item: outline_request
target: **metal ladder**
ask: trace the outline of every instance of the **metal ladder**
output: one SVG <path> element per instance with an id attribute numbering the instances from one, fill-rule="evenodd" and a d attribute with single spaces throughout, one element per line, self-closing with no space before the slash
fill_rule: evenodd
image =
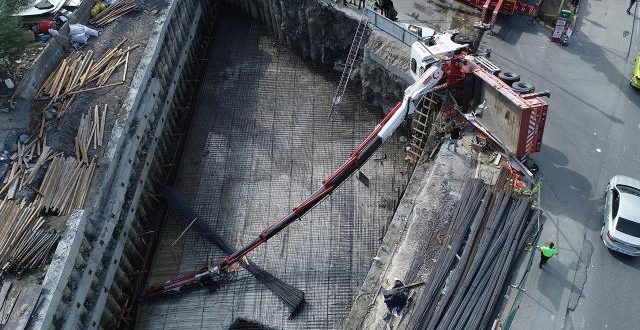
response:
<path id="1" fill-rule="evenodd" d="M 362 40 L 367 28 L 369 18 L 367 12 L 367 7 L 365 6 L 362 11 L 360 20 L 357 27 L 354 38 L 351 45 L 338 86 L 333 97 L 329 118 L 330 119 L 332 118 L 334 113 L 339 110 L 339 104 L 341 101 L 345 92 L 348 82 L 352 72 L 353 68 Z"/>
<path id="2" fill-rule="evenodd" d="M 422 156 L 426 145 L 427 139 L 430 133 L 439 109 L 441 99 L 438 94 L 432 92 L 425 95 L 423 99 L 423 106 L 414 112 L 411 127 L 411 138 L 409 146 L 407 150 L 409 160 L 414 163 L 418 162 Z"/>

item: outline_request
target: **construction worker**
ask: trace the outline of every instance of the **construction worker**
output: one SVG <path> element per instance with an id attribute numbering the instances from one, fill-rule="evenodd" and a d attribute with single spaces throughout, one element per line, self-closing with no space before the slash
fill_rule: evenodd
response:
<path id="1" fill-rule="evenodd" d="M 447 149 L 450 150 L 449 146 L 453 146 L 453 151 L 457 153 L 458 141 L 461 137 L 462 129 L 460 128 L 454 123 L 451 128 L 449 132 L 450 137 L 449 141 L 447 145 Z"/>
<path id="2" fill-rule="evenodd" d="M 558 254 L 558 250 L 554 246 L 554 244 L 555 243 L 551 242 L 547 245 L 539 246 L 536 247 L 541 251 L 541 257 L 539 265 L 539 268 L 543 269 L 542 268 L 550 258 L 554 255 Z"/>

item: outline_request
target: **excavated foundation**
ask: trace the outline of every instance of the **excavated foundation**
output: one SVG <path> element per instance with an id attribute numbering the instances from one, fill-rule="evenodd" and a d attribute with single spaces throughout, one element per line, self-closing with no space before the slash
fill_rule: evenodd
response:
<path id="1" fill-rule="evenodd" d="M 311 194 L 321 185 L 321 180 L 339 167 L 382 117 L 382 113 L 364 108 L 360 103 L 360 85 L 351 83 L 338 114 L 333 121 L 327 120 L 329 107 L 340 73 L 312 65 L 291 52 L 271 36 L 263 24 L 249 19 L 239 12 L 225 11 L 220 15 L 207 56 L 208 60 L 176 175 L 175 186 L 206 222 L 238 246 L 251 241 L 262 230 Z M 175 298 L 149 302 L 140 306 L 137 323 L 138 329 L 212 329 L 227 328 L 239 319 L 257 320 L 266 327 L 280 329 L 317 329 L 340 328 L 378 249 L 396 204 L 407 182 L 409 166 L 396 136 L 388 141 L 361 170 L 369 179 L 368 186 L 353 178 L 301 220 L 250 254 L 250 258 L 275 276 L 306 292 L 307 306 L 292 320 L 288 320 L 289 312 L 278 298 L 245 270 L 237 269 L 228 283 L 213 294 L 205 290 L 194 291 Z M 170 209 L 165 215 L 148 282 L 160 282 L 179 274 L 193 271 L 209 263 L 220 262 L 224 256 L 219 249 L 192 230 L 176 241 L 188 222 Z"/>
<path id="2" fill-rule="evenodd" d="M 240 247 L 318 188 L 322 179 L 335 170 L 384 115 L 382 110 L 398 100 L 407 84 L 408 50 L 374 33 L 364 42 L 362 60 L 334 121 L 328 121 L 329 106 L 341 74 L 332 68 L 347 56 L 359 15 L 338 10 L 331 1 L 247 0 L 230 2 L 191 0 L 173 0 L 159 13 L 154 30 L 145 47 L 126 99 L 117 115 L 103 158 L 106 165 L 96 178 L 89 204 L 71 216 L 42 284 L 45 289 L 30 325 L 36 329 L 108 329 L 119 328 L 168 329 L 175 328 L 202 329 L 241 327 L 254 322 L 265 328 L 340 328 L 371 265 L 410 175 L 411 165 L 405 162 L 399 133 L 388 141 L 362 169 L 362 180 L 351 179 L 322 204 L 249 256 L 260 266 L 306 294 L 307 305 L 295 319 L 287 320 L 289 313 L 282 302 L 244 270 L 235 270 L 230 281 L 216 292 L 195 291 L 172 299 L 139 300 L 143 287 L 221 260 L 222 252 L 191 230 L 178 239 L 185 226 L 175 211 L 168 208 L 158 188 L 173 184 L 198 213 L 231 242 Z"/>

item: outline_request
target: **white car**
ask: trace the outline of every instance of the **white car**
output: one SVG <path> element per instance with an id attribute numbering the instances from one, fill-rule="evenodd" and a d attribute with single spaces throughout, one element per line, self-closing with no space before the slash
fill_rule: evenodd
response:
<path id="1" fill-rule="evenodd" d="M 640 256 L 640 181 L 632 178 L 620 175 L 616 175 L 610 180 L 605 193 L 605 203 L 603 225 L 601 232 L 601 237 L 605 245 L 610 249 L 617 252 L 633 256 Z"/>

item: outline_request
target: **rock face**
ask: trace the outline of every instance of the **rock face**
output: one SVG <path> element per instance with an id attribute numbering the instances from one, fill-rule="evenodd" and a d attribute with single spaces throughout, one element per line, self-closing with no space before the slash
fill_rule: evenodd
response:
<path id="1" fill-rule="evenodd" d="M 236 0 L 227 2 L 231 5 L 240 6 L 242 10 L 264 23 L 275 36 L 290 49 L 316 64 L 331 65 L 335 62 L 344 62 L 349 51 L 358 23 L 359 15 L 349 13 L 332 1 L 314 0 Z M 357 63 L 352 75 L 352 80 L 360 80 L 362 87 L 362 101 L 367 107 L 386 111 L 402 98 L 404 89 L 414 81 L 408 74 L 410 54 L 409 47 L 377 31 L 373 31 L 366 35 L 362 43 L 361 52 L 364 53 L 362 62 Z"/>
<path id="2" fill-rule="evenodd" d="M 404 90 L 413 80 L 408 73 L 410 57 L 410 49 L 405 45 L 393 39 L 388 38 L 382 34 L 382 32 L 373 31 L 370 35 L 364 51 L 364 58 L 360 71 L 362 82 L 362 89 L 363 101 L 367 106 L 380 107 L 386 112 L 397 101 L 402 99 Z"/>
<path id="3" fill-rule="evenodd" d="M 276 37 L 289 48 L 299 53 L 305 58 L 311 60 L 315 63 L 328 64 L 345 57 L 350 46 L 358 21 L 334 7 L 333 3 L 316 0 L 238 0 L 229 2 L 229 4 L 239 5 L 243 10 L 264 23 Z"/>

